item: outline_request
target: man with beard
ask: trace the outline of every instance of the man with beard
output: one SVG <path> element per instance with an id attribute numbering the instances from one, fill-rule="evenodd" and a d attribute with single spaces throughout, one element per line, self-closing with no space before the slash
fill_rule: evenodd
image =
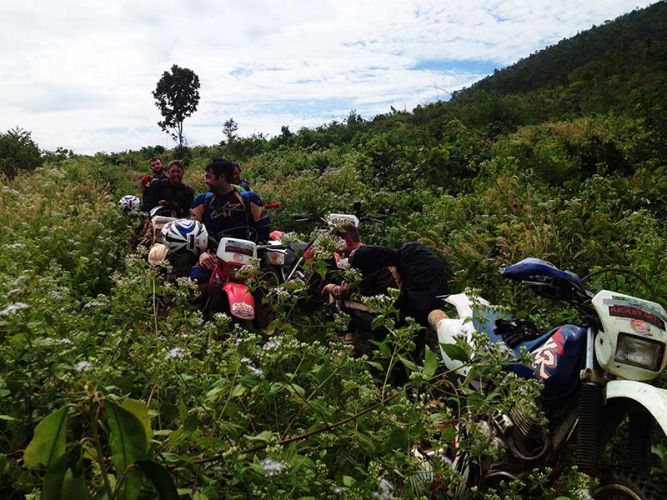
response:
<path id="1" fill-rule="evenodd" d="M 144 195 L 143 210 L 148 212 L 155 207 L 160 206 L 173 211 L 177 218 L 182 218 L 187 216 L 194 197 L 194 193 L 193 189 L 182 182 L 184 171 L 184 164 L 179 160 L 174 160 L 169 163 L 167 177 L 152 180 Z"/>

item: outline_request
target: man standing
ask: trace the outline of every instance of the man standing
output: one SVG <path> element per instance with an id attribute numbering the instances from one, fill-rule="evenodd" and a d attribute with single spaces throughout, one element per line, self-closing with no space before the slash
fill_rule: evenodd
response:
<path id="1" fill-rule="evenodd" d="M 172 210 L 176 213 L 176 217 L 183 218 L 187 216 L 194 197 L 194 193 L 193 189 L 182 182 L 184 171 L 184 164 L 179 160 L 174 160 L 169 163 L 167 176 L 157 179 L 152 180 L 145 192 L 143 204 L 143 211 L 148 212 L 156 206 L 162 206 Z"/>
<path id="2" fill-rule="evenodd" d="M 164 172 L 164 166 L 160 157 L 154 157 L 149 160 L 149 164 L 151 172 L 151 175 L 147 175 L 142 178 L 140 183 L 142 191 L 142 196 L 145 196 L 147 188 L 152 181 L 161 179 L 166 178 L 166 174 Z"/>

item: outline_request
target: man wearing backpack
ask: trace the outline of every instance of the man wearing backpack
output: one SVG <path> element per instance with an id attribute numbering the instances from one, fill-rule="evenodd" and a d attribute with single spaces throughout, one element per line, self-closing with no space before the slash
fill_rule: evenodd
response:
<path id="1" fill-rule="evenodd" d="M 441 303 L 438 297 L 449 293 L 445 270 L 443 262 L 422 244 L 417 242 L 410 242 L 403 245 L 397 250 L 375 245 L 366 245 L 361 241 L 358 229 L 353 226 L 348 226 L 341 235 L 347 244 L 343 252 L 350 257 L 348 261 L 350 266 L 360 271 L 363 276 L 358 290 L 365 296 L 381 294 L 385 294 L 388 288 L 397 288 L 401 291 L 396 305 L 403 317 L 410 316 L 424 326 L 428 326 L 427 316 L 432 310 L 439 307 Z M 324 287 L 323 294 L 330 294 L 337 297 L 348 297 L 351 291 L 345 282 L 340 285 L 329 284 Z"/>
<path id="2" fill-rule="evenodd" d="M 235 165 L 232 161 L 225 159 L 214 159 L 206 166 L 205 177 L 209 192 L 197 196 L 192 203 L 190 217 L 203 223 L 209 235 L 217 236 L 223 233 L 229 237 L 250 239 L 253 222 L 251 212 L 242 195 L 232 184 L 234 173 Z M 199 259 L 199 263 L 202 268 L 210 270 L 215 267 L 216 261 L 214 253 L 204 252 Z"/>

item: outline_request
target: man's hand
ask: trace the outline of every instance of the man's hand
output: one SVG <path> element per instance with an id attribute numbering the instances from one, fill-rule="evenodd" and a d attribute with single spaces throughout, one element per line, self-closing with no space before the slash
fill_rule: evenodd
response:
<path id="1" fill-rule="evenodd" d="M 208 269 L 214 269 L 217 263 L 217 256 L 213 255 L 208 252 L 203 252 L 199 258 L 199 265 Z"/>

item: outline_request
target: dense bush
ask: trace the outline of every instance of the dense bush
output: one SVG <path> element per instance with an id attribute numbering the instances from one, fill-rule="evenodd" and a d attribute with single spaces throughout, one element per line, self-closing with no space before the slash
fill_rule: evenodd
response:
<path id="1" fill-rule="evenodd" d="M 42 160 L 41 153 L 38 146 L 31 137 L 31 133 L 17 127 L 4 133 L 0 133 L 0 174 L 4 175 L 10 178 L 14 177 L 20 170 L 33 170 L 42 165 Z"/>

